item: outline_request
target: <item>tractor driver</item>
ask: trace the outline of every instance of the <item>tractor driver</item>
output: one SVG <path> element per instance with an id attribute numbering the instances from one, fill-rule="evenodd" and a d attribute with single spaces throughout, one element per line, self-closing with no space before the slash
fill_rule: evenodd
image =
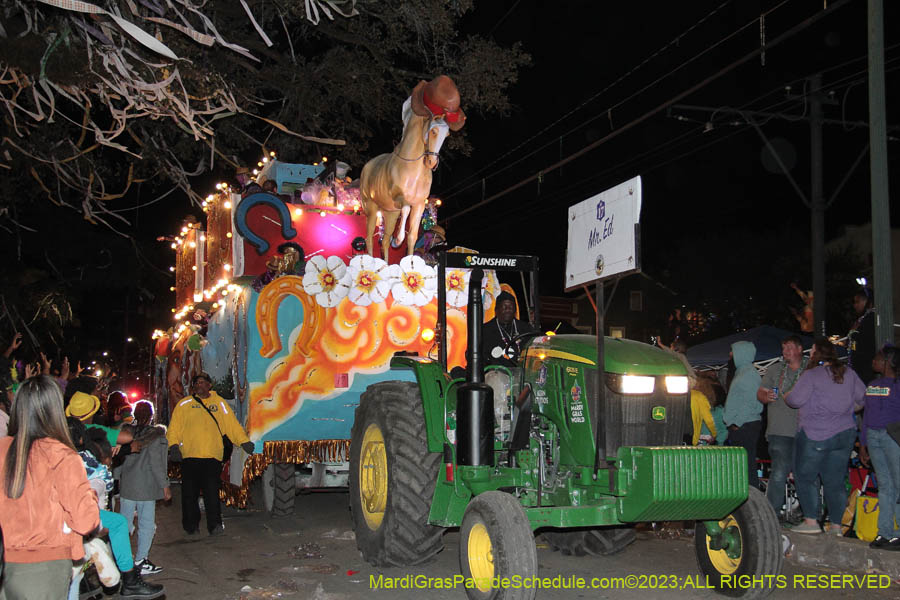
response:
<path id="1" fill-rule="evenodd" d="M 503 291 L 497 297 L 496 302 L 495 317 L 482 326 L 482 349 L 485 365 L 501 365 L 509 367 L 516 366 L 522 340 L 515 340 L 520 334 L 537 331 L 527 322 L 516 319 L 517 305 L 515 297 L 509 292 Z"/>

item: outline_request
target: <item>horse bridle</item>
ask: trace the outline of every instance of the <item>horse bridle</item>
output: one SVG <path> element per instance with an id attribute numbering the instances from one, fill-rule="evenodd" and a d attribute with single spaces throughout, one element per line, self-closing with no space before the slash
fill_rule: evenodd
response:
<path id="1" fill-rule="evenodd" d="M 435 157 L 436 161 L 434 167 L 430 170 L 434 171 L 438 167 L 440 162 L 439 153 L 428 151 L 428 136 L 436 119 L 432 116 L 429 120 L 426 127 L 423 130 L 423 142 L 424 150 L 418 157 L 410 159 L 402 156 L 395 149 L 393 154 L 403 161 L 411 162 L 415 162 L 421 159 L 424 160 L 426 157 L 431 156 Z"/>

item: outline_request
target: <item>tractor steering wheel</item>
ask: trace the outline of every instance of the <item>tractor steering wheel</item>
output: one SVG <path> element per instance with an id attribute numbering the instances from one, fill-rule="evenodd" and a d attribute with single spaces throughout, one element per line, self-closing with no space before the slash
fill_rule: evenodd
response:
<path id="1" fill-rule="evenodd" d="M 515 364 L 518 364 L 520 350 L 519 346 L 519 342 L 526 339 L 542 335 L 540 331 L 536 330 L 527 332 L 521 333 L 507 340 L 503 350 L 503 356 Z"/>

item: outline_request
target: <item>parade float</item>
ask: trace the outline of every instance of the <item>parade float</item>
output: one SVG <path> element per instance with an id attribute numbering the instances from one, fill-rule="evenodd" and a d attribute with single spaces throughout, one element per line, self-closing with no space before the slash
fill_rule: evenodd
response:
<path id="1" fill-rule="evenodd" d="M 280 162 L 268 151 L 241 183 L 241 192 L 221 182 L 202 204 L 205 223 L 189 217 L 169 241 L 175 254 L 173 326 L 156 332 L 154 385 L 160 414 L 166 417 L 187 393 L 191 376 L 203 370 L 212 377 L 221 396 L 233 399 L 233 408 L 257 447 L 249 458 L 236 448 L 222 494 L 226 501 L 245 507 L 251 481 L 265 474 L 266 504 L 273 503 L 275 513 L 292 511 L 296 479 L 309 486 L 347 485 L 346 463 L 354 411 L 368 385 L 399 376 L 390 372 L 390 361 L 398 353 L 436 358 L 443 342 L 449 367 L 465 365 L 468 269 L 453 269 L 439 282 L 430 247 L 444 240 L 436 223 L 440 199 L 430 198 L 431 172 L 447 133 L 458 130 L 465 121 L 451 80 L 443 77 L 417 85 L 403 107 L 404 136 L 394 152 L 374 158 L 363 168 L 363 190 L 347 176 L 347 165 L 324 158 L 311 165 Z M 494 299 L 502 289 L 494 271 L 482 282 L 486 320 L 492 318 Z M 445 331 L 438 331 L 438 289 L 445 285 L 447 312 Z M 440 104 L 451 102 L 456 117 L 434 115 Z M 392 191 L 407 198 L 395 205 L 382 197 Z M 381 257 L 367 252 L 380 237 Z"/>

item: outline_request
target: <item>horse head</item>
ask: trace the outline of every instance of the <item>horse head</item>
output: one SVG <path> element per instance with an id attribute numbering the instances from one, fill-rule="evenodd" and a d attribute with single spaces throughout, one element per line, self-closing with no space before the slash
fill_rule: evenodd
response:
<path id="1" fill-rule="evenodd" d="M 448 124 L 442 119 L 436 119 L 432 118 L 426 125 L 424 129 L 424 142 L 425 146 L 424 157 L 425 166 L 433 171 L 436 169 L 439 163 L 439 153 L 442 146 L 450 131 Z"/>
<path id="2" fill-rule="evenodd" d="M 422 158 L 426 167 L 431 170 L 435 170 L 439 163 L 439 152 L 450 131 L 450 126 L 442 116 L 436 117 L 425 117 L 414 114 L 409 98 L 403 106 L 404 138 L 412 133 L 412 129 L 421 126 L 423 147 L 421 154 L 418 158 Z M 417 160 L 416 157 L 400 157 L 404 160 Z"/>

